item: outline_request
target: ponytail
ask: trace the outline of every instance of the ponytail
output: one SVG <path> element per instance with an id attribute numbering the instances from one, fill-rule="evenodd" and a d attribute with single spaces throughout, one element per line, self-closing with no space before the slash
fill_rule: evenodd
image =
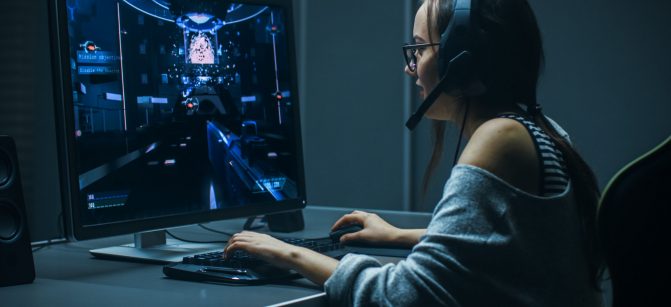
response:
<path id="1" fill-rule="evenodd" d="M 601 252 L 599 248 L 597 232 L 597 212 L 600 193 L 595 175 L 589 166 L 573 147 L 554 127 L 542 113 L 538 104 L 528 107 L 529 113 L 534 121 L 553 141 L 558 149 L 562 154 L 567 167 L 573 189 L 576 208 L 579 217 L 581 236 L 583 240 L 583 249 L 588 260 L 589 271 L 591 280 L 596 289 L 600 289 L 600 282 L 605 268 Z"/>

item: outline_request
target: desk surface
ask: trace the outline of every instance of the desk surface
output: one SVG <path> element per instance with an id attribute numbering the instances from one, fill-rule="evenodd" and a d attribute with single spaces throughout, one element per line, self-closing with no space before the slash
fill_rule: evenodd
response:
<path id="1" fill-rule="evenodd" d="M 162 265 L 103 260 L 94 258 L 87 252 L 91 249 L 124 244 L 132 242 L 132 235 L 127 235 L 102 239 L 58 244 L 44 248 L 34 253 L 36 280 L 31 284 L 0 288 L 0 298 L 5 306 L 44 306 L 48 305 L 85 306 L 222 306 L 256 306 L 276 304 L 320 293 L 322 288 L 304 279 L 284 283 L 258 286 L 234 286 L 167 279 L 162 272 Z M 304 231 L 278 235 L 297 237 L 322 237 L 326 235 L 331 225 L 344 213 L 348 213 L 351 209 L 320 207 L 309 207 L 304 210 L 306 227 Z M 404 228 L 421 228 L 429 224 L 430 213 L 412 213 L 393 211 L 375 211 L 388 221 L 396 226 Z M 194 226 L 175 229 L 170 231 L 183 237 L 196 240 L 221 240 L 226 238 Z M 209 227 L 224 231 L 235 232 L 242 228 L 244 219 L 238 219 L 208 223 Z M 381 259 L 386 262 L 395 259 Z"/>

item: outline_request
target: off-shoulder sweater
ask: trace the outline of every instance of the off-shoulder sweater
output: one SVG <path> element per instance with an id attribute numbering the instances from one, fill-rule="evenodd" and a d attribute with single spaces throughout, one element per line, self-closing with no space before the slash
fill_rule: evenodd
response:
<path id="1" fill-rule="evenodd" d="M 585 256 L 581 247 L 578 218 L 570 184 L 564 193 L 550 197 L 535 196 L 518 189 L 482 168 L 461 164 L 454 167 L 444 187 L 443 197 L 437 205 L 426 233 L 407 258 L 395 264 L 382 265 L 374 257 L 352 254 L 345 256 L 325 284 L 328 301 L 335 306 L 597 306 L 601 304 L 600 294 L 591 285 Z"/>

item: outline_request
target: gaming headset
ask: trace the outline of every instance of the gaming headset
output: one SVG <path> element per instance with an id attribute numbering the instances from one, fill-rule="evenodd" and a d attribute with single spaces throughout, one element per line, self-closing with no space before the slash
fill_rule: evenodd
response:
<path id="1" fill-rule="evenodd" d="M 412 116 L 406 122 L 406 126 L 409 130 L 413 130 L 433 103 L 443 92 L 448 93 L 459 88 L 465 96 L 476 96 L 484 93 L 485 87 L 477 78 L 473 61 L 473 52 L 476 36 L 476 23 L 471 8 L 471 0 L 453 0 L 453 13 L 445 30 L 441 35 L 438 63 L 440 76 L 441 78 L 438 84 L 430 93 Z"/>

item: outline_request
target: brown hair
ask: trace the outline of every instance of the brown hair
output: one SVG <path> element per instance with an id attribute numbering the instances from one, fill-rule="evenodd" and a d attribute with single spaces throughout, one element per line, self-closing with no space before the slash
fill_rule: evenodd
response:
<path id="1" fill-rule="evenodd" d="M 446 29 L 453 12 L 451 8 L 453 0 L 440 1 L 434 0 L 420 0 L 420 4 L 426 3 L 427 7 L 427 26 L 430 43 L 434 43 L 433 38 L 433 31 L 437 29 L 439 34 Z M 431 120 L 432 130 L 432 153 L 429 162 L 426 167 L 423 179 L 423 196 L 427 192 L 430 179 L 434 172 L 440 164 L 444 149 L 444 138 L 446 127 L 446 122 L 441 120 Z"/>
<path id="2" fill-rule="evenodd" d="M 473 13 L 479 27 L 474 50 L 477 74 L 487 89 L 486 93 L 477 99 L 483 104 L 502 104 L 523 103 L 527 105 L 527 110 L 538 110 L 537 112 L 529 112 L 534 122 L 550 136 L 563 155 L 572 183 L 581 225 L 583 246 L 590 268 L 590 279 L 598 290 L 604 267 L 600 251 L 598 247 L 596 221 L 598 202 L 600 195 L 595 175 L 591 169 L 568 141 L 560 135 L 544 115 L 537 109 L 536 94 L 537 83 L 542 70 L 544 59 L 541 35 L 534 13 L 526 0 L 472 0 L 477 8 Z M 422 0 L 427 6 L 427 22 L 430 38 L 432 31 L 443 32 L 446 28 L 452 13 L 452 0 Z M 433 121 L 433 152 L 424 176 L 424 193 L 426 191 L 430 177 L 439 164 L 443 151 L 443 139 L 446 124 Z"/>

